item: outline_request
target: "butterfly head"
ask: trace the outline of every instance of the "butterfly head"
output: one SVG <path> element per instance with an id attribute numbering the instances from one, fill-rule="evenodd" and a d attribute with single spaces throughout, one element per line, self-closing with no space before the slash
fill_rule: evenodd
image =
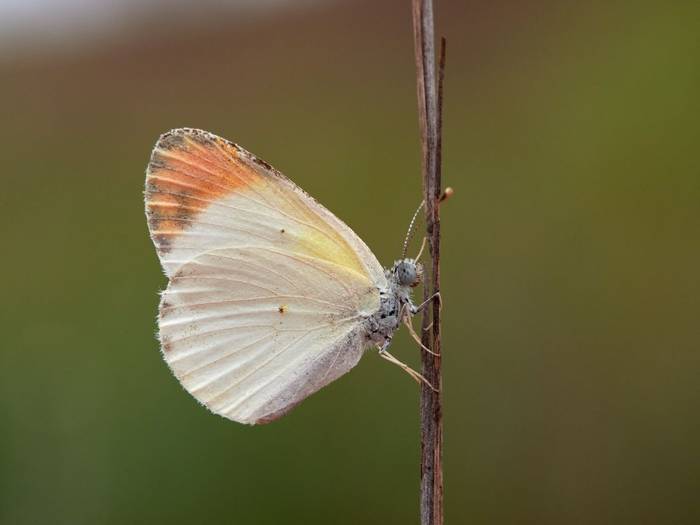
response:
<path id="1" fill-rule="evenodd" d="M 407 258 L 396 262 L 394 265 L 393 272 L 397 282 L 400 286 L 415 287 L 419 285 L 422 281 L 423 273 L 423 265 L 412 259 Z"/>

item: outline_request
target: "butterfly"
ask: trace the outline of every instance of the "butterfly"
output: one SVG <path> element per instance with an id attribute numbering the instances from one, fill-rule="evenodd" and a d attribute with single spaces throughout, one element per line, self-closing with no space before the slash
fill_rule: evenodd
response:
<path id="1" fill-rule="evenodd" d="M 239 146 L 206 131 L 181 127 L 161 135 L 154 148 L 146 170 L 145 204 L 148 229 L 169 284 L 161 295 L 158 318 L 158 335 L 164 359 L 183 387 L 211 411 L 234 421 L 257 425 L 278 419 L 310 395 L 355 367 L 365 350 L 376 346 L 381 356 L 404 369 L 418 382 L 427 380 L 386 351 L 396 330 L 403 321 L 420 344 L 409 320 L 439 294 L 416 306 L 411 299 L 411 290 L 421 282 L 423 268 L 417 259 L 405 258 L 406 239 L 403 258 L 385 271 L 365 243 L 342 221 L 270 165 Z M 411 222 L 411 230 L 420 206 Z"/>

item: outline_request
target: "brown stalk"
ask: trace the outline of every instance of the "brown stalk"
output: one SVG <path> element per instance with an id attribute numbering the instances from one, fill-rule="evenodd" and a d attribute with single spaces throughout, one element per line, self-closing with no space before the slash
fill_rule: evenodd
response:
<path id="1" fill-rule="evenodd" d="M 440 58 L 436 88 L 433 0 L 413 0 L 413 23 L 417 81 L 418 109 L 422 151 L 422 178 L 425 203 L 426 229 L 431 259 L 430 273 L 424 287 L 424 301 L 440 290 L 440 220 L 439 209 L 442 193 L 441 185 L 442 105 L 446 40 L 441 38 Z M 438 356 L 422 351 L 422 374 L 439 391 L 435 392 L 426 385 L 422 385 L 420 405 L 421 429 L 421 462 L 420 505 L 422 525 L 443 525 L 443 487 L 442 454 L 443 433 L 442 418 L 441 329 L 441 301 L 435 300 L 432 309 L 425 308 L 422 322 L 422 343 Z"/>

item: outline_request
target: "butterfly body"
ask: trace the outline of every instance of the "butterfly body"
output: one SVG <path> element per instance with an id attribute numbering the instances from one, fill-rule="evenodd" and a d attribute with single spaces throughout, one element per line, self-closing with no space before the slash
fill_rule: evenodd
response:
<path id="1" fill-rule="evenodd" d="M 147 168 L 145 200 L 149 231 L 169 283 L 162 293 L 158 317 L 159 337 L 163 357 L 183 387 L 210 410 L 229 419 L 248 424 L 266 423 L 282 416 L 307 397 L 354 367 L 366 349 L 375 346 L 385 349 L 405 315 L 415 313 L 410 291 L 420 280 L 420 266 L 406 258 L 385 271 L 367 246 L 349 227 L 273 167 L 237 145 L 205 131 L 181 127 L 159 137 Z"/>
<path id="2" fill-rule="evenodd" d="M 380 291 L 380 304 L 378 309 L 367 321 L 367 327 L 368 339 L 381 348 L 386 348 L 391 341 L 394 333 L 400 325 L 404 316 L 416 314 L 416 308 L 412 300 L 412 289 L 420 283 L 422 272 L 421 266 L 412 259 L 405 259 L 396 262 L 392 268 L 385 271 L 388 286 Z"/>

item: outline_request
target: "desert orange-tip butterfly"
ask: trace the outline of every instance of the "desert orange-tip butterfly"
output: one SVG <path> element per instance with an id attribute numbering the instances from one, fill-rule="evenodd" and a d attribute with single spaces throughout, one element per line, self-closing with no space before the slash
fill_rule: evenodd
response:
<path id="1" fill-rule="evenodd" d="M 205 131 L 183 128 L 164 133 L 156 144 L 147 168 L 145 202 L 149 231 L 169 283 L 161 298 L 158 320 L 162 356 L 185 389 L 210 410 L 232 420 L 249 424 L 265 423 L 281 417 L 301 401 L 353 368 L 367 348 L 377 347 L 381 356 L 406 370 L 415 380 L 426 380 L 386 351 L 394 332 L 403 321 L 415 337 L 409 318 L 423 307 L 412 304 L 411 289 L 421 281 L 422 265 L 405 256 L 385 271 L 367 246 L 348 226 L 274 168 L 237 145 Z"/>

